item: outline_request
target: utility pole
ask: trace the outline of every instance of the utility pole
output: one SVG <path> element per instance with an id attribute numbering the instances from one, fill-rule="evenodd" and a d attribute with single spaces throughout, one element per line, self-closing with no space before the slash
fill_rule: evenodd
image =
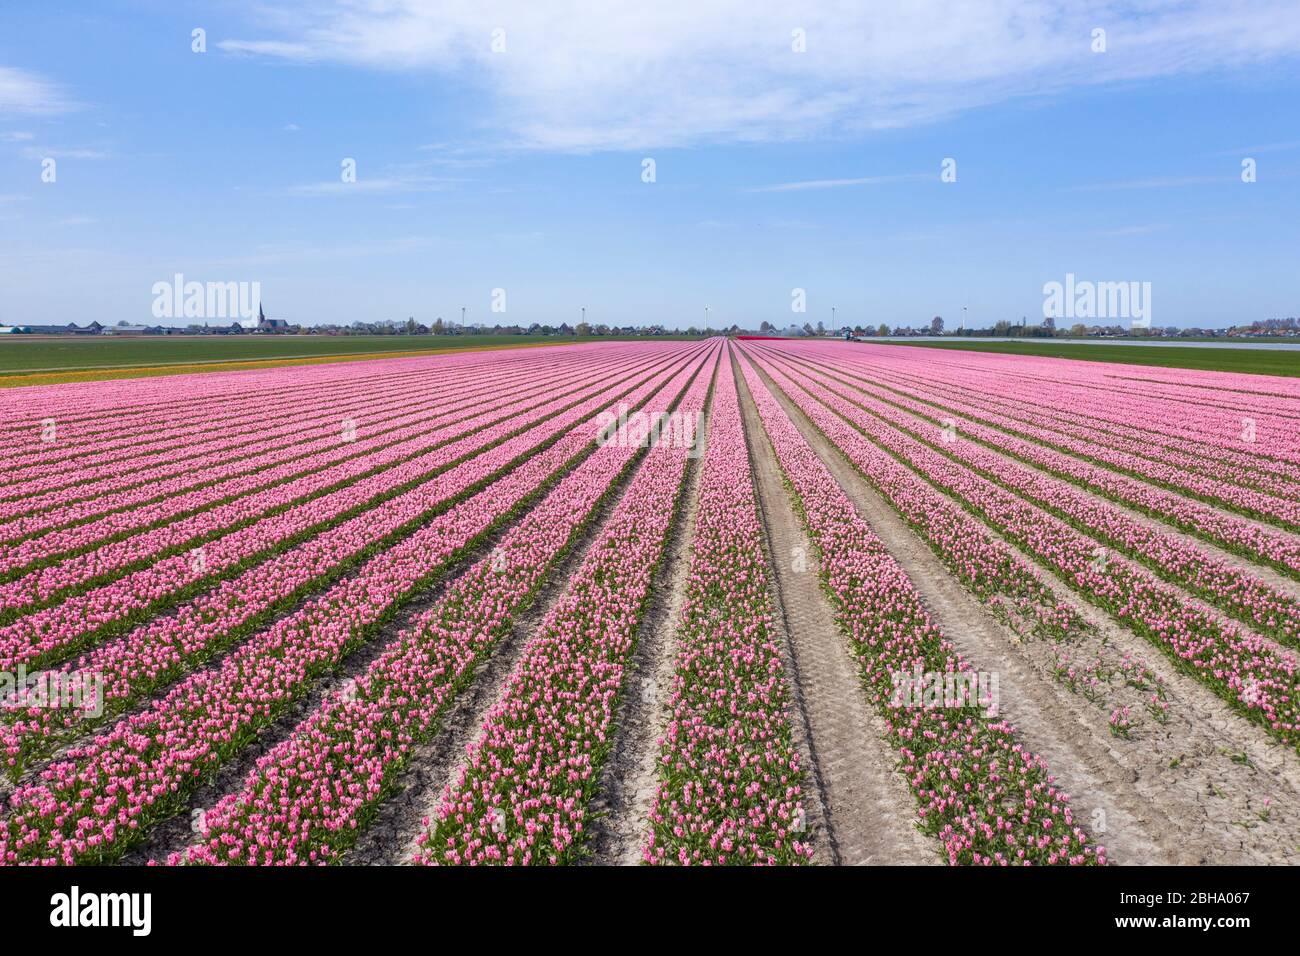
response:
<path id="1" fill-rule="evenodd" d="M 581 307 L 582 322 L 585 324 L 585 306 Z"/>
<path id="2" fill-rule="evenodd" d="M 832 306 L 832 330 L 837 332 L 836 311 L 836 307 Z"/>
<path id="3" fill-rule="evenodd" d="M 467 311 L 466 307 L 462 306 L 462 321 L 461 325 L 462 331 L 465 325 L 466 311 Z"/>
<path id="4" fill-rule="evenodd" d="M 967 306 L 963 305 L 963 316 L 961 329 L 964 331 L 966 326 Z"/>

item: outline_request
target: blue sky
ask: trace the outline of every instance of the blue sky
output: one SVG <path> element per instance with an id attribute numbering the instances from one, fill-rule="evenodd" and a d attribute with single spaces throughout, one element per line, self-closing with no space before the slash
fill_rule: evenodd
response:
<path id="1" fill-rule="evenodd" d="M 815 321 L 917 325 L 940 313 L 954 326 L 967 305 L 972 325 L 1041 314 L 1044 283 L 1065 278 L 1151 282 L 1154 324 L 1215 326 L 1300 313 L 1300 12 L 1293 2 L 965 3 L 792 4 L 765 0 L 613 5 L 329 0 L 260 3 L 64 2 L 6 4 L 0 23 L 0 322 L 151 321 L 152 285 L 179 272 L 192 281 L 259 281 L 269 315 L 304 322 L 455 317 L 490 323 L 575 322 L 584 304 L 590 321 L 671 325 L 712 324 Z M 791 314 L 792 289 L 806 289 L 808 313 Z M 356 159 L 357 183 L 340 182 L 343 159 Z M 940 182 L 943 159 L 956 159 L 957 182 Z M 1241 161 L 1256 160 L 1257 182 L 1241 182 Z M 206 30 L 206 53 L 191 51 L 193 28 Z M 505 314 L 489 311 L 496 288 L 505 289 Z M 44 159 L 55 159 L 56 182 L 40 181 Z M 655 182 L 642 182 L 643 159 L 655 160 Z M 1092 50 L 1096 28 L 1106 29 L 1106 51 Z"/>

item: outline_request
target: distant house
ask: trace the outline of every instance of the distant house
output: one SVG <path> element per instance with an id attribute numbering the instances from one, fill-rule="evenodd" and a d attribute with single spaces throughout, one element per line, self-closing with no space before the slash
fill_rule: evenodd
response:
<path id="1" fill-rule="evenodd" d="M 257 318 L 247 320 L 237 323 L 242 331 L 255 333 L 272 334 L 287 332 L 289 328 L 288 320 L 276 319 L 267 319 L 262 306 L 259 302 L 259 312 Z"/>
<path id="2" fill-rule="evenodd" d="M 27 326 L 6 326 L 0 325 L 0 334 L 30 334 L 32 331 L 31 327 Z"/>
<path id="3" fill-rule="evenodd" d="M 120 324 L 116 326 L 105 327 L 101 329 L 100 334 L 105 335 L 157 335 L 162 333 L 161 327 L 157 326 L 150 326 L 127 324 Z"/>
<path id="4" fill-rule="evenodd" d="M 793 324 L 782 333 L 785 337 L 807 337 L 807 332 L 802 328 Z"/>

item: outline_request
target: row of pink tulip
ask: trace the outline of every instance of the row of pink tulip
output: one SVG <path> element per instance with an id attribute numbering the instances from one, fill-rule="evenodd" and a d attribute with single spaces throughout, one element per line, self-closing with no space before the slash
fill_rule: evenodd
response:
<path id="1" fill-rule="evenodd" d="M 494 530 L 520 512 L 545 487 L 593 448 L 592 410 L 574 409 L 557 418 L 562 437 L 465 501 L 366 562 L 353 574 L 257 635 L 213 667 L 192 674 L 142 712 L 128 718 L 42 771 L 37 782 L 20 786 L 9 799 L 10 811 L 0 825 L 0 863 L 99 863 L 114 860 L 145 836 L 153 825 L 179 811 L 204 778 L 252 743 L 259 729 L 274 720 L 311 688 L 319 676 L 371 638 L 409 599 Z"/>
<path id="2" fill-rule="evenodd" d="M 416 745 L 436 732 L 444 714 L 515 623 L 516 615 L 531 602 L 539 587 L 625 473 L 640 450 L 628 439 L 601 445 L 500 539 L 491 553 L 454 580 L 434 607 L 416 617 L 363 674 L 334 693 L 284 741 L 263 757 L 240 788 L 203 813 L 202 839 L 168 863 L 288 865 L 337 861 L 363 831 L 368 817 L 387 795 Z M 643 392 L 628 405 L 634 409 L 642 402 L 661 409 L 672 404 L 702 364 L 695 360 L 650 398 Z M 639 482 L 633 478 L 626 494 L 639 494 Z"/>
<path id="3" fill-rule="evenodd" d="M 1187 397 L 1162 401 L 1128 388 L 1106 393 L 1104 402 L 1093 401 L 1096 388 L 1069 390 L 1051 387 L 1043 389 L 1063 406 L 1029 405 L 1013 393 L 998 403 L 998 410 L 1014 415 L 1031 407 L 1068 426 L 1075 437 L 1091 437 L 1100 442 L 1217 477 L 1226 476 L 1222 466 L 1228 464 L 1231 477 L 1283 496 L 1295 491 L 1297 458 L 1289 441 L 1270 442 L 1273 453 L 1266 452 L 1260 437 L 1288 429 L 1287 418 L 1300 412 L 1300 408 L 1266 410 L 1253 403 L 1237 407 L 1221 393 L 1216 403 L 1200 410 L 1212 412 L 1211 416 L 1197 415 L 1193 424 L 1187 421 Z M 1254 434 L 1243 428 L 1243 423 L 1253 423 Z"/>
<path id="4" fill-rule="evenodd" d="M 21 696 L 13 702 L 0 729 L 0 737 L 11 773 L 20 773 L 32 760 L 50 754 L 68 735 L 83 733 L 87 726 L 122 712 L 152 692 L 268 623 L 276 613 L 329 585 L 343 573 L 453 505 L 465 508 L 464 498 L 563 435 L 561 451 L 571 446 L 584 426 L 589 441 L 594 432 L 590 425 L 580 426 L 612 401 L 644 396 L 660 386 L 673 370 L 663 368 L 623 396 L 604 391 L 566 410 L 557 407 L 550 418 L 461 462 L 436 480 L 388 502 L 384 508 L 359 515 L 330 532 L 260 568 L 251 568 L 183 606 L 178 613 L 145 622 L 119 639 L 106 643 L 61 671 L 76 678 L 95 678 L 103 688 L 102 715 L 93 721 L 79 710 L 24 706 Z M 560 454 L 547 448 L 544 455 Z"/>
<path id="5" fill-rule="evenodd" d="M 1081 457 L 1113 469 L 1290 530 L 1300 530 L 1300 505 L 1288 491 L 1278 494 L 1255 490 L 1238 474 L 1220 478 L 1196 472 L 1143 455 L 1150 447 L 1140 442 L 1126 442 L 1124 449 L 1101 443 L 1093 431 L 1083 427 L 1060 428 L 1045 414 L 1029 407 L 1012 417 L 983 407 L 977 400 L 974 404 L 980 418 L 1016 435 Z M 1230 470 L 1221 466 L 1217 474 L 1224 475 Z"/>
<path id="6" fill-rule="evenodd" d="M 953 424 L 1004 452 L 1035 466 L 1233 552 L 1271 566 L 1289 576 L 1300 578 L 1300 541 L 1286 531 L 1260 524 L 1151 483 L 1011 432 L 1004 427 L 990 427 L 980 418 L 988 413 L 956 400 L 940 401 L 924 388 L 905 392 L 875 384 L 889 379 L 882 374 L 871 380 L 860 373 L 847 371 L 842 363 L 831 365 L 820 359 L 811 364 L 834 376 L 840 381 L 880 399 L 921 414 L 952 418 Z"/>
<path id="7" fill-rule="evenodd" d="M 339 395 L 355 390 L 391 388 L 428 382 L 430 377 L 513 373 L 518 368 L 541 362 L 564 362 L 595 358 L 601 347 L 588 342 L 559 349 L 484 352 L 474 351 L 406 358 L 384 358 L 363 361 L 224 372 L 202 372 L 177 376 L 25 387 L 19 399 L 15 393 L 0 394 L 0 410 L 6 414 L 0 425 L 0 449 L 14 449 L 14 456 L 5 455 L 0 468 L 19 466 L 29 454 L 38 456 L 97 447 L 105 440 L 154 431 L 163 426 L 211 422 L 214 407 L 242 419 L 266 409 L 278 414 L 309 404 L 322 395 Z M 33 448 L 31 438 L 50 417 L 60 423 L 59 437 L 68 447 Z"/>
<path id="8" fill-rule="evenodd" d="M 525 648 L 455 784 L 444 797 L 437 825 L 423 836 L 417 862 L 429 864 L 555 864 L 573 861 L 585 850 L 589 808 L 612 743 L 613 719 L 642 616 L 681 496 L 689 452 L 680 442 L 660 442 L 649 450 L 637 478 L 637 494 L 623 497 L 559 603 L 551 610 Z M 687 416 L 704 409 L 716 364 L 710 364 L 709 375 L 696 379 L 678 407 Z"/>
<path id="9" fill-rule="evenodd" d="M 312 392 L 290 389 L 290 395 L 261 397 L 260 402 L 210 403 L 200 411 L 190 412 L 177 408 L 163 408 L 147 418 L 131 422 L 129 413 L 109 405 L 112 415 L 103 415 L 103 425 L 95 430 L 77 430 L 51 412 L 30 427 L 3 476 L 11 493 L 37 491 L 66 480 L 80 471 L 98 475 L 103 467 L 129 460 L 131 470 L 162 462 L 164 452 L 182 456 L 192 446 L 231 444 L 263 422 L 271 426 L 288 425 L 303 417 L 303 406 L 323 402 L 326 412 L 364 400 L 377 387 L 393 392 L 398 401 L 418 395 L 418 377 L 394 375 L 382 382 L 365 380 L 339 383 L 335 388 Z M 46 422 L 56 425 L 52 440 L 41 441 Z"/>
<path id="10" fill-rule="evenodd" d="M 1032 565 L 1004 543 L 990 536 L 981 521 L 934 489 L 903 464 L 878 449 L 844 421 L 814 403 L 805 411 L 812 422 L 855 466 L 930 547 L 962 584 L 1004 621 L 1026 637 L 1041 633 L 1055 639 L 1069 639 L 1086 627 L 1076 608 L 1058 600 Z M 777 378 L 778 385 L 786 381 L 781 366 L 774 363 L 772 350 L 746 345 L 746 353 L 760 361 L 767 372 Z"/>
<path id="11" fill-rule="evenodd" d="M 461 388 L 434 405 L 336 422 L 326 437 L 315 436 L 303 443 L 274 436 L 258 453 L 229 460 L 221 456 L 194 458 L 181 467 L 183 475 L 170 480 L 150 480 L 117 493 L 73 501 L 81 490 L 68 491 L 69 501 L 0 525 L 0 536 L 12 545 L 0 559 L 0 581 L 35 563 L 84 550 L 97 543 L 117 541 L 135 532 L 145 531 L 256 492 L 421 437 L 434 428 L 443 428 L 532 396 L 535 402 L 550 393 L 545 389 L 511 389 L 505 385 L 496 400 L 484 403 L 481 394 Z M 591 380 L 593 371 L 544 384 L 555 386 Z"/>
<path id="12" fill-rule="evenodd" d="M 24 387 L 25 399 L 4 410 L 11 412 L 0 424 L 0 447 L 27 445 L 31 431 L 45 417 L 54 416 L 76 431 L 75 441 L 112 431 L 112 419 L 134 429 L 176 414 L 188 417 L 210 411 L 213 404 L 240 408 L 244 402 L 274 402 L 278 396 L 296 393 L 304 399 L 317 390 L 331 390 L 345 381 L 382 380 L 408 375 L 419 368 L 419 363 L 381 366 L 373 362 L 281 367 L 272 369 L 246 370 L 235 374 L 204 372 L 156 378 L 128 378 L 82 383 Z M 103 414 L 110 407 L 114 411 L 111 421 Z M 0 395 L 0 406 L 10 404 Z"/>
<path id="13" fill-rule="evenodd" d="M 265 568 L 253 571 L 262 590 L 278 590 L 277 585 L 291 579 L 299 582 L 315 578 L 347 555 L 367 545 L 380 525 L 393 529 L 423 511 L 430 496 L 439 497 L 437 475 L 465 457 L 493 446 L 520 430 L 546 424 L 550 416 L 572 403 L 600 400 L 608 383 L 601 381 L 519 418 L 508 417 L 491 426 L 474 419 L 463 424 L 466 435 L 447 442 L 436 441 L 432 450 L 325 495 L 254 522 L 204 544 L 198 553 L 176 553 L 96 588 L 66 598 L 59 603 L 25 615 L 0 628 L 0 668 L 22 663 L 42 667 L 66 657 L 68 652 L 122 632 L 156 615 L 160 610 L 253 565 Z M 377 517 L 366 513 L 382 502 L 384 506 Z"/>
<path id="14" fill-rule="evenodd" d="M 770 363 L 767 367 L 784 390 L 821 427 L 841 431 L 831 420 L 853 423 L 857 436 L 869 435 L 872 441 L 852 442 L 832 438 L 869 475 L 882 452 L 903 462 L 928 482 L 953 497 L 1002 536 L 1056 574 L 1086 600 L 1102 608 L 1167 654 L 1180 669 L 1205 683 L 1230 706 L 1290 745 L 1300 744 L 1300 702 L 1296 697 L 1298 665 L 1294 656 L 1268 641 L 1223 620 L 1176 589 L 1159 582 L 1152 573 L 1120 556 L 1099 562 L 1094 541 L 1060 520 L 865 412 L 806 379 L 796 384 Z"/>
<path id="15" fill-rule="evenodd" d="M 1266 527 L 1141 481 L 983 424 L 968 406 L 953 402 L 940 407 L 877 387 L 863 379 L 843 375 L 834 367 L 818 362 L 818 367 L 858 390 L 913 412 L 931 417 L 946 411 L 966 417 L 951 420 L 963 433 L 1020 460 L 1238 554 L 1268 565 L 1292 577 L 1300 577 L 1300 542 L 1294 536 L 1278 529 Z"/>
<path id="16" fill-rule="evenodd" d="M 165 384 L 166 393 L 153 395 L 157 400 L 142 404 L 131 401 L 129 395 L 142 390 L 145 379 L 97 382 L 93 400 L 85 384 L 25 387 L 23 407 L 12 407 L 0 396 L 0 407 L 11 413 L 8 421 L 0 424 L 0 477 L 8 477 L 13 470 L 26 469 L 37 463 L 53 466 L 69 454 L 83 453 L 107 440 L 152 433 L 169 424 L 189 425 L 196 419 L 211 422 L 214 405 L 242 415 L 247 401 L 275 408 L 278 402 L 296 393 L 300 399 L 324 392 L 343 394 L 349 386 L 334 376 L 327 380 L 320 376 L 310 385 L 302 378 L 285 377 L 283 390 L 249 388 L 248 378 L 235 379 L 217 374 L 176 376 L 152 381 Z M 39 437 L 43 423 L 51 419 L 58 423 L 58 444 L 48 448 L 33 443 L 33 436 Z M 353 373 L 351 387 L 363 388 L 373 377 Z M 238 389 L 236 393 L 210 387 L 223 379 Z M 391 372 L 384 378 L 391 387 L 398 377 Z"/>
<path id="17" fill-rule="evenodd" d="M 945 440 L 944 423 L 923 406 L 908 414 L 893 405 L 837 384 L 835 379 L 806 368 L 798 370 L 786 364 L 787 372 L 803 375 L 842 398 L 955 459 L 1074 526 L 1079 531 L 1147 566 L 1162 578 L 1188 590 L 1262 633 L 1287 644 L 1300 644 L 1300 603 L 1254 576 L 1170 534 L 1157 530 L 1104 502 L 1084 494 L 1074 486 L 993 451 L 971 438 L 982 439 L 990 431 L 977 426 L 959 433 L 947 432 L 953 440 Z"/>
<path id="18" fill-rule="evenodd" d="M 1298 407 L 1261 408 L 1256 399 L 1243 406 L 1234 406 L 1230 392 L 1219 393 L 1211 405 L 1188 400 L 1186 395 L 1172 401 L 1151 396 L 1144 388 L 1107 384 L 1100 380 L 1079 381 L 990 374 L 979 368 L 935 369 L 926 377 L 871 363 L 853 363 L 858 369 L 879 381 L 916 388 L 938 401 L 978 402 L 987 410 L 1014 417 L 1030 411 L 1068 434 L 1223 478 L 1225 461 L 1232 469 L 1232 478 L 1284 495 L 1296 490 L 1294 443 L 1281 437 L 1289 430 L 1286 419 L 1300 411 Z M 1253 433 L 1243 434 L 1243 417 L 1256 426 Z M 1267 445 L 1261 439 L 1266 436 L 1274 437 Z"/>
<path id="19" fill-rule="evenodd" d="M 129 448 L 144 440 L 153 440 L 160 429 L 171 427 L 199 436 L 215 431 L 214 409 L 243 428 L 256 422 L 259 415 L 277 419 L 324 396 L 341 397 L 376 389 L 408 390 L 427 380 L 429 373 L 457 377 L 491 368 L 509 375 L 517 365 L 562 359 L 561 355 L 533 353 L 529 355 L 485 357 L 480 353 L 434 356 L 429 358 L 281 368 L 261 372 L 203 373 L 158 379 L 24 388 L 25 401 L 12 414 L 14 425 L 4 431 L 0 447 L 13 448 L 0 477 L 12 477 L 8 469 L 25 469 L 36 463 L 49 469 L 67 458 L 102 452 L 113 442 Z M 49 418 L 60 424 L 57 443 L 32 442 Z M 154 401 L 142 404 L 134 400 L 152 386 Z M 579 349 L 569 349 L 563 359 L 577 359 Z M 0 408 L 8 403 L 0 395 Z"/>
<path id="20" fill-rule="evenodd" d="M 1196 446 L 1206 458 L 1214 459 L 1216 453 L 1271 474 L 1294 478 L 1294 466 L 1300 463 L 1300 446 L 1287 422 L 1300 414 L 1300 402 L 1295 395 L 1276 391 L 1283 379 L 1244 374 L 1173 371 L 1175 381 L 1157 381 L 1149 368 L 1136 377 L 1129 368 L 1125 374 L 1111 370 L 1102 382 L 1092 375 L 1078 381 L 1078 375 L 1047 378 L 1048 385 L 1077 381 L 1069 406 L 1078 425 L 1094 420 L 1106 431 L 1118 431 L 1183 449 Z M 1255 436 L 1242 435 L 1242 416 L 1249 417 L 1260 425 Z M 1025 397 L 1013 388 L 1002 392 L 1012 401 Z"/>
<path id="21" fill-rule="evenodd" d="M 406 464 L 440 445 L 495 423 L 518 418 L 592 385 L 592 374 L 538 393 L 528 389 L 492 403 L 471 405 L 448 415 L 425 417 L 395 432 L 355 442 L 359 450 L 342 458 L 325 452 L 304 462 L 275 468 L 148 507 L 121 512 L 104 519 L 25 541 L 0 559 L 0 568 L 32 568 L 0 586 L 0 622 L 13 617 L 4 613 L 39 602 L 49 602 L 106 582 L 130 569 L 200 545 L 245 526 L 263 516 L 271 516 L 343 488 L 386 468 Z M 141 522 L 132 534 L 131 520 Z"/>
<path id="22" fill-rule="evenodd" d="M 947 360 L 928 354 L 863 349 L 854 360 L 876 373 L 906 375 L 917 385 L 937 384 L 957 389 L 961 398 L 974 394 L 1004 402 L 1010 407 L 1043 412 L 1083 426 L 1108 430 L 1128 425 L 1138 438 L 1144 435 L 1187 449 L 1185 441 L 1201 447 L 1206 457 L 1213 458 L 1216 447 L 1239 457 L 1244 464 L 1284 476 L 1294 473 L 1277 469 L 1300 463 L 1300 446 L 1287 422 L 1300 413 L 1300 400 L 1286 389 L 1286 379 L 1239 374 L 1172 370 L 1162 379 L 1159 369 L 1018 356 L 953 355 Z M 1257 421 L 1256 434 L 1242 435 L 1242 416 Z"/>
<path id="23" fill-rule="evenodd" d="M 39 469 L 30 482 L 9 482 L 0 509 L 0 536 L 7 540 L 31 532 L 24 524 L 11 529 L 14 519 L 30 515 L 40 519 L 54 509 L 58 527 L 89 516 L 147 502 L 212 482 L 214 470 L 222 469 L 227 478 L 302 456 L 303 446 L 341 443 L 343 421 L 364 422 L 373 433 L 390 420 L 398 424 L 432 413 L 446 413 L 457 399 L 475 401 L 494 394 L 477 375 L 451 376 L 437 396 L 416 385 L 404 385 L 400 390 L 376 385 L 348 390 L 349 394 L 320 395 L 311 405 L 310 411 L 233 423 L 217 412 L 211 424 L 217 432 L 210 438 L 174 446 L 172 429 L 164 425 L 134 448 L 112 452 L 103 465 L 74 462 L 61 469 Z M 502 390 L 546 379 L 535 370 L 523 370 L 513 377 L 502 375 Z M 575 366 L 552 375 L 579 375 L 583 369 Z M 82 505 L 78 511 L 69 513 L 73 504 Z"/>
<path id="24" fill-rule="evenodd" d="M 990 711 L 989 702 L 967 697 L 933 706 L 898 698 L 898 676 L 916 673 L 965 674 L 973 670 L 929 617 L 914 586 L 747 362 L 743 372 L 763 423 L 821 559 L 822 579 L 836 608 L 837 618 L 857 653 L 868 698 L 885 719 L 888 743 L 899 752 L 899 768 L 916 798 L 922 829 L 939 840 L 951 865 L 1084 865 L 1105 863 L 1105 848 L 1095 845 L 1074 818 L 1069 796 L 1058 787 L 1042 758 L 1025 748 L 1010 725 Z"/>
<path id="25" fill-rule="evenodd" d="M 804 775 L 792 738 L 790 689 L 781 651 L 773 635 L 773 608 L 753 480 L 734 376 L 727 363 L 715 387 L 706 457 L 703 462 L 672 691 L 670 720 L 661 739 L 659 779 L 642 856 L 650 864 L 709 865 L 786 865 L 806 861 L 811 855 L 801 798 Z"/>
<path id="26" fill-rule="evenodd" d="M 406 412 L 392 418 L 372 417 L 353 421 L 358 427 L 356 438 L 344 437 L 341 422 L 329 437 L 318 437 L 301 444 L 272 443 L 267 451 L 224 464 L 204 457 L 186 464 L 183 477 L 135 485 L 114 494 L 59 505 L 0 525 L 0 536 L 12 536 L 4 555 L 0 555 L 0 580 L 12 579 L 33 568 L 162 527 L 289 482 L 301 480 L 426 435 L 431 428 L 443 428 L 480 413 L 469 398 L 459 409 L 438 412 L 428 409 Z"/>

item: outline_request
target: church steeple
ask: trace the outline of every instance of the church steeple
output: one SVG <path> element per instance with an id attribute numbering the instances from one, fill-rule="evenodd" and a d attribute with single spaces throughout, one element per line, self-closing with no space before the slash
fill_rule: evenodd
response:
<path id="1" fill-rule="evenodd" d="M 259 314 L 258 318 L 259 322 L 259 325 L 265 322 L 266 320 L 264 313 L 262 304 L 259 301 Z"/>

